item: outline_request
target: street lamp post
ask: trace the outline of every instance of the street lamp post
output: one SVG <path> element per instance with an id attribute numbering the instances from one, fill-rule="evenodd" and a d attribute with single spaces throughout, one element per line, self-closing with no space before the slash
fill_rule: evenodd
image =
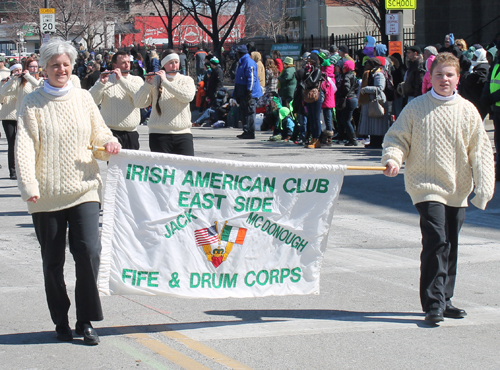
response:
<path id="1" fill-rule="evenodd" d="M 21 30 L 17 32 L 17 34 L 19 37 L 19 42 L 17 44 L 19 60 L 21 60 L 21 53 L 23 48 L 24 38 L 24 32 Z"/>

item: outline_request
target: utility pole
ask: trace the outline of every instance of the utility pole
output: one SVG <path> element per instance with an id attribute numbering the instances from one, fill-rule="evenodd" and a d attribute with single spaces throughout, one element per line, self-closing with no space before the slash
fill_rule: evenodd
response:
<path id="1" fill-rule="evenodd" d="M 44 0 L 44 2 L 45 4 L 44 3 L 45 8 L 49 8 L 49 0 Z"/>

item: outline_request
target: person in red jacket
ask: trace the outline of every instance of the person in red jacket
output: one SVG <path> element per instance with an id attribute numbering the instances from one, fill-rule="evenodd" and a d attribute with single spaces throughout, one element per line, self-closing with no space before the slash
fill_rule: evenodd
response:
<path id="1" fill-rule="evenodd" d="M 277 67 L 279 73 L 281 73 L 283 69 L 283 63 L 281 59 L 281 53 L 277 50 L 273 50 L 272 55 L 272 57 Z"/>

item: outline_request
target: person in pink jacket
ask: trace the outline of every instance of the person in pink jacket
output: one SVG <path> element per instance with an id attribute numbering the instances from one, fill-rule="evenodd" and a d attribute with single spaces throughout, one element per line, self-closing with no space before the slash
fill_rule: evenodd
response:
<path id="1" fill-rule="evenodd" d="M 422 86 L 422 94 L 426 94 L 432 87 L 430 71 L 432 63 L 435 60 L 436 56 L 434 55 L 430 55 L 426 61 L 425 64 L 426 68 L 426 72 L 423 79 Z"/>
<path id="2" fill-rule="evenodd" d="M 332 111 L 335 107 L 335 93 L 337 89 L 335 82 L 335 78 L 326 75 L 326 78 L 322 81 L 321 85 L 321 89 L 324 91 L 325 97 L 321 107 L 322 109 L 325 126 L 324 136 L 326 145 L 331 145 L 333 137 L 332 115 Z"/>

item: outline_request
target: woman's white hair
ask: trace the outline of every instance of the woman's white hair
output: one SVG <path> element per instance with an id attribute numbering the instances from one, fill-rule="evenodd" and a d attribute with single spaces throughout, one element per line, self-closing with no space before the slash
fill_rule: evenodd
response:
<path id="1" fill-rule="evenodd" d="M 40 58 L 39 63 L 42 68 L 45 68 L 50 60 L 55 56 L 66 54 L 70 59 L 72 65 L 74 65 L 77 57 L 77 50 L 73 47 L 69 41 L 66 41 L 61 38 L 52 38 L 49 42 L 42 45 L 40 49 Z"/>

